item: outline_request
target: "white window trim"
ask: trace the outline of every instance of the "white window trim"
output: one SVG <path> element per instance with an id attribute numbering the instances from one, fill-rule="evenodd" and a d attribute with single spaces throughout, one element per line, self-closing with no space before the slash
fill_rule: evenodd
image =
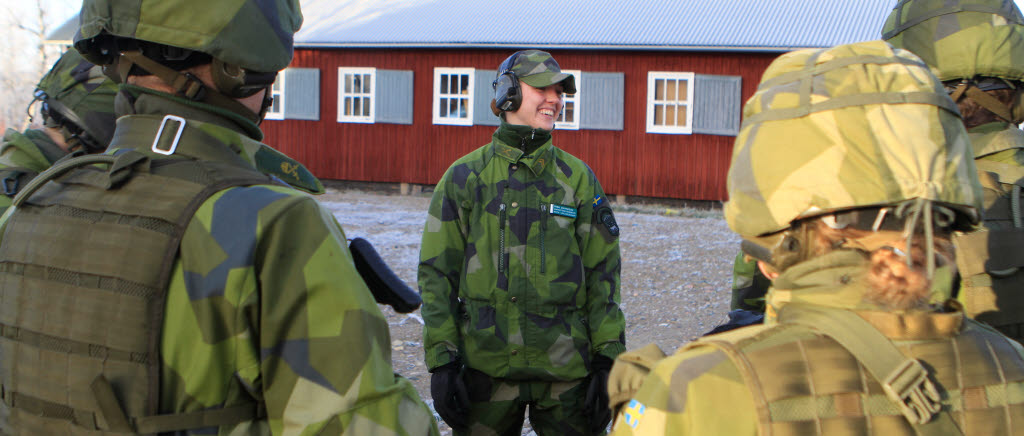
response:
<path id="1" fill-rule="evenodd" d="M 444 125 L 455 125 L 472 126 L 474 118 L 473 108 L 474 108 L 475 68 L 457 68 L 435 67 L 432 100 L 432 118 L 433 124 Z M 465 95 L 467 116 L 463 118 L 440 117 L 440 108 L 439 101 L 441 97 L 440 89 L 441 83 L 440 77 L 446 74 L 453 74 L 466 75 L 468 78 L 468 94 Z"/>
<path id="2" fill-rule="evenodd" d="M 370 67 L 338 67 L 338 73 L 337 122 L 354 123 L 375 123 L 375 113 L 376 103 L 375 92 L 377 83 L 376 72 L 376 68 Z M 345 78 L 345 74 L 370 74 L 371 78 L 371 84 L 369 94 L 370 107 L 369 116 L 356 115 L 344 116 L 344 98 L 347 96 L 366 96 L 361 93 L 357 94 L 347 94 L 344 92 Z"/>
<path id="3" fill-rule="evenodd" d="M 556 129 L 571 130 L 579 130 L 580 115 L 581 107 L 581 95 L 582 87 L 581 70 L 562 69 L 562 73 L 572 74 L 574 78 L 576 88 L 576 92 L 573 97 L 565 96 L 565 103 L 572 101 L 574 104 L 575 111 L 574 116 L 574 121 L 570 123 L 556 121 L 555 126 Z"/>
<path id="4" fill-rule="evenodd" d="M 279 111 L 271 111 L 272 105 L 267 111 L 264 118 L 271 120 L 285 120 L 285 84 L 286 76 L 285 71 L 281 71 L 277 76 L 272 86 L 270 91 L 274 101 L 278 102 Z M 272 89 L 276 86 L 277 90 Z"/>
<path id="5" fill-rule="evenodd" d="M 648 71 L 647 95 L 646 132 L 651 133 L 678 134 L 691 134 L 692 130 L 694 87 L 694 82 L 695 74 L 691 72 L 674 72 Z M 687 109 L 686 126 L 667 126 L 654 124 L 655 90 L 655 81 L 658 79 L 685 79 L 687 84 L 687 92 L 688 100 L 684 102 Z"/>

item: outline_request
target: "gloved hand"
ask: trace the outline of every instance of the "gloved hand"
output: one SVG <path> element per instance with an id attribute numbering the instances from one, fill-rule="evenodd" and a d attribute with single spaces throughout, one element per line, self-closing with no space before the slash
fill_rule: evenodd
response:
<path id="1" fill-rule="evenodd" d="M 448 425 L 454 429 L 466 429 L 470 402 L 467 389 L 460 372 L 461 364 L 457 361 L 446 364 L 435 369 L 432 374 L 430 388 L 435 410 Z"/>
<path id="2" fill-rule="evenodd" d="M 585 399 L 584 408 L 585 413 L 589 416 L 590 428 L 592 434 L 603 434 L 611 418 L 611 411 L 609 408 L 609 399 L 607 386 L 609 373 L 612 367 L 613 361 L 607 357 L 600 355 L 594 357 L 591 363 L 591 369 L 590 380 Z"/>

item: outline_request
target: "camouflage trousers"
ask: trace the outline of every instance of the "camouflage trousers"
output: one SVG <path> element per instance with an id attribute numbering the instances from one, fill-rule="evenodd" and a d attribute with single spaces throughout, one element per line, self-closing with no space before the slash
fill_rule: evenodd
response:
<path id="1" fill-rule="evenodd" d="M 588 384 L 586 379 L 563 382 L 535 382 L 492 378 L 478 371 L 469 369 L 463 375 L 468 388 L 471 402 L 469 417 L 469 431 L 454 431 L 455 436 L 520 436 L 522 432 L 525 415 L 528 407 L 530 424 L 539 436 L 581 436 L 590 434 L 587 429 L 588 419 L 584 412 L 584 401 Z"/>

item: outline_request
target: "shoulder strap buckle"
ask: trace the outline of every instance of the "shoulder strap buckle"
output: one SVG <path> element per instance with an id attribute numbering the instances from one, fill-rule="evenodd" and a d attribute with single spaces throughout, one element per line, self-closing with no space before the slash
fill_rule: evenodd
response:
<path id="1" fill-rule="evenodd" d="M 174 154 L 186 124 L 186 120 L 184 118 L 173 115 L 166 115 L 161 122 L 159 129 L 155 136 L 151 149 L 154 152 L 163 155 L 170 155 Z M 164 129 L 169 121 L 178 123 L 178 127 L 170 144 L 169 148 L 165 149 L 159 147 L 160 140 L 163 136 Z"/>
<path id="2" fill-rule="evenodd" d="M 912 422 L 922 424 L 929 422 L 935 414 L 941 410 L 941 399 L 937 389 L 934 384 L 928 377 L 928 372 L 917 359 L 907 359 L 888 375 L 881 383 L 886 395 L 898 405 L 903 415 Z"/>

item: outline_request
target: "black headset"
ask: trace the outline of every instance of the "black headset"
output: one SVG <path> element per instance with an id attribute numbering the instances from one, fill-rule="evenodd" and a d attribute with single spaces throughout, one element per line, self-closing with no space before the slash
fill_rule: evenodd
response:
<path id="1" fill-rule="evenodd" d="M 522 100 L 522 95 L 518 77 L 512 70 L 518 57 L 523 51 L 517 51 L 505 60 L 499 67 L 499 71 L 497 77 L 492 83 L 492 87 L 495 92 L 495 106 L 502 111 L 515 111 L 520 107 Z"/>

